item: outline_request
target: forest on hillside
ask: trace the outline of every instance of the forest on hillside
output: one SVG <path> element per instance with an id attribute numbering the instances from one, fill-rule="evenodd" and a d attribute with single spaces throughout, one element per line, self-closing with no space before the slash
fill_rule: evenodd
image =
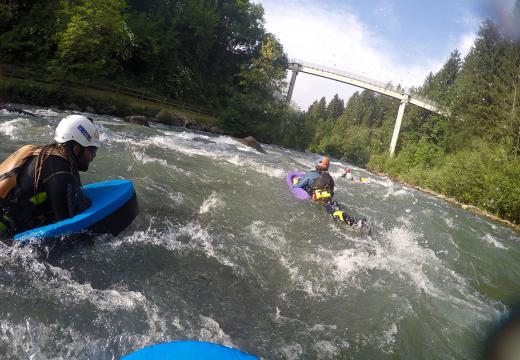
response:
<path id="1" fill-rule="evenodd" d="M 488 19 L 483 23 L 471 51 L 464 59 L 456 49 L 452 52 L 440 71 L 429 74 L 423 85 L 410 91 L 435 101 L 448 109 L 451 116 L 443 117 L 411 105 L 407 106 L 395 157 L 389 157 L 388 150 L 399 104 L 398 100 L 368 91 L 357 92 L 346 102 L 337 96 L 327 102 L 325 98 L 316 101 L 305 111 L 285 105 L 287 56 L 275 35 L 265 31 L 262 5 L 245 0 L 13 0 L 0 4 L 0 65 L 32 69 L 51 79 L 88 79 L 141 88 L 175 99 L 184 100 L 212 109 L 217 115 L 219 125 L 229 134 L 239 136 L 252 135 L 262 141 L 329 155 L 450 196 L 464 203 L 475 205 L 493 214 L 520 225 L 520 0 L 515 5 L 505 24 L 497 24 Z"/>
<path id="2" fill-rule="evenodd" d="M 262 5 L 242 0 L 14 0 L 0 3 L 0 65 L 33 70 L 52 80 L 81 80 L 85 79 L 147 90 L 158 95 L 189 102 L 210 109 L 218 115 L 219 125 L 231 135 L 257 135 L 262 141 L 273 142 L 280 140 L 280 115 L 284 110 L 285 81 L 287 60 L 281 45 L 274 35 L 267 32 L 264 27 L 263 9 Z"/>
<path id="3" fill-rule="evenodd" d="M 471 204 L 515 223 L 520 224 L 520 1 L 517 1 L 507 24 L 498 25 L 489 20 L 482 24 L 476 40 L 468 55 L 463 59 L 458 51 L 454 49 L 439 72 L 429 74 L 422 85 L 411 92 L 435 101 L 449 110 L 450 116 L 444 117 L 412 105 L 407 105 L 395 157 L 389 157 L 389 147 L 399 105 L 399 100 L 369 91 L 356 92 L 346 103 L 336 95 L 327 103 L 325 98 L 314 102 L 304 114 L 293 122 L 285 138 L 289 145 L 319 153 L 326 153 L 377 172 L 382 172 L 410 183 L 450 196 L 463 203 Z"/>

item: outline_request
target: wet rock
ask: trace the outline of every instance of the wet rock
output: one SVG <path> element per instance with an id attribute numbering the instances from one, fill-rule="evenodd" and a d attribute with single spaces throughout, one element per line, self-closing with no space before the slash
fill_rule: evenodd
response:
<path id="1" fill-rule="evenodd" d="M 170 125 L 185 127 L 190 127 L 193 123 L 193 121 L 187 117 L 173 112 L 168 111 L 163 109 L 156 115 L 155 120 L 158 122 Z"/>
<path id="2" fill-rule="evenodd" d="M 174 112 L 168 111 L 163 109 L 156 115 L 155 120 L 160 123 L 177 126 L 189 128 L 190 130 L 199 131 L 209 132 L 222 135 L 224 132 L 223 130 L 213 125 L 201 124 L 195 122 L 191 119 L 183 115 L 178 114 Z"/>
<path id="3" fill-rule="evenodd" d="M 95 114 L 96 113 L 96 109 L 95 109 L 91 106 L 86 106 L 85 109 L 85 111 L 91 113 Z"/>
<path id="4" fill-rule="evenodd" d="M 145 126 L 149 127 L 149 121 L 150 119 L 144 116 L 137 115 L 135 116 L 127 116 L 123 118 L 125 122 L 136 124 Z"/>
<path id="5" fill-rule="evenodd" d="M 73 103 L 69 103 L 71 104 L 67 104 L 64 106 L 65 108 L 66 109 L 74 111 L 78 111 L 78 112 L 82 111 L 81 106 L 80 108 L 77 104 Z"/>
<path id="6" fill-rule="evenodd" d="M 221 129 L 215 126 L 211 126 L 208 131 L 212 133 L 219 134 L 219 135 L 223 135 L 224 133 L 225 132 Z"/>
<path id="7" fill-rule="evenodd" d="M 253 136 L 248 136 L 242 139 L 236 139 L 239 141 L 244 144 L 249 146 L 253 148 L 259 152 L 264 154 L 266 153 L 265 151 Z"/>
<path id="8" fill-rule="evenodd" d="M 119 110 L 117 106 L 112 104 L 108 104 L 110 105 L 107 105 L 104 111 L 105 113 L 112 114 L 118 114 L 119 112 Z"/>
<path id="9" fill-rule="evenodd" d="M 1 105 L 0 103 L 0 109 L 4 109 L 10 112 L 15 113 L 27 115 L 38 118 L 38 116 L 30 112 L 24 110 L 20 108 L 10 106 L 6 105 Z"/>

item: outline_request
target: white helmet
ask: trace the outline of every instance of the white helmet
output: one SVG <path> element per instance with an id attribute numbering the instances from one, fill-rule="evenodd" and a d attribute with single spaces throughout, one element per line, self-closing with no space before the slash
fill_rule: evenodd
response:
<path id="1" fill-rule="evenodd" d="M 95 124 L 85 116 L 81 115 L 69 115 L 61 120 L 56 129 L 55 141 L 59 143 L 64 143 L 68 141 L 73 140 L 81 145 L 85 147 L 93 146 L 97 148 L 100 144 L 99 139 L 99 133 Z"/>

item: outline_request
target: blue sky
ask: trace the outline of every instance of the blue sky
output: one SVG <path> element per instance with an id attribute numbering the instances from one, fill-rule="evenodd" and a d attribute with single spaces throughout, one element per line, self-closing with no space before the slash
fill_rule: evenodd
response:
<path id="1" fill-rule="evenodd" d="M 295 58 L 365 76 L 384 83 L 389 82 L 407 87 L 421 85 L 428 73 L 438 71 L 453 50 L 458 49 L 464 57 L 470 49 L 480 25 L 484 19 L 489 17 L 498 21 L 513 8 L 515 0 L 319 0 L 258 0 L 265 9 L 266 30 L 275 34 L 282 44 L 289 58 Z M 304 74 L 298 74 L 292 101 L 304 110 L 315 100 L 324 96 L 329 100 L 337 93 L 345 100 L 354 92 L 362 89 Z"/>

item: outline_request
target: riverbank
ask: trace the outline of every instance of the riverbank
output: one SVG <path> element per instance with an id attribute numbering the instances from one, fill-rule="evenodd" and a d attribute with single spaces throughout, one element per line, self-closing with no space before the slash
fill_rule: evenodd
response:
<path id="1" fill-rule="evenodd" d="M 426 188 L 413 184 L 408 183 L 398 177 L 391 176 L 385 173 L 375 171 L 370 169 L 368 170 L 376 174 L 387 178 L 404 186 L 415 189 L 433 196 L 440 199 L 444 200 L 449 203 L 456 205 L 467 211 L 477 215 L 483 216 L 501 224 L 507 226 L 520 233 L 520 225 L 515 224 L 505 219 L 503 219 L 471 204 L 466 204 L 461 202 L 454 198 L 437 192 L 428 188 Z"/>
<path id="2" fill-rule="evenodd" d="M 0 76 L 0 103 L 22 103 L 64 110 L 80 111 L 122 117 L 140 115 L 168 125 L 177 125 L 191 127 L 196 130 L 211 131 L 212 127 L 218 133 L 216 117 L 203 113 L 189 110 L 180 106 L 176 106 L 166 103 L 158 103 L 111 91 L 88 88 L 83 88 L 67 85 L 59 86 L 39 81 Z M 162 112 L 168 112 L 170 116 L 157 116 Z"/>

